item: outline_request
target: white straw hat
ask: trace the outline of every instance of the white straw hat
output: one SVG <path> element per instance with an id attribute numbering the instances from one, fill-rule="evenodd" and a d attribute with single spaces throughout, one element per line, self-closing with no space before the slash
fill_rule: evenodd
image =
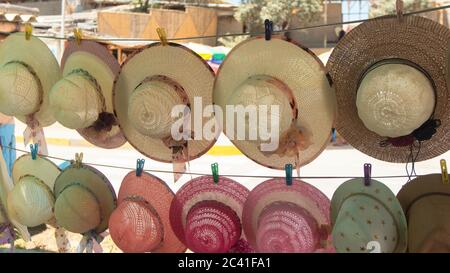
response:
<path id="1" fill-rule="evenodd" d="M 31 121 L 37 121 L 40 127 L 44 127 L 53 124 L 55 120 L 49 108 L 48 97 L 48 93 L 53 84 L 58 81 L 61 75 L 58 63 L 55 57 L 46 44 L 36 37 L 31 36 L 27 41 L 24 33 L 16 33 L 8 36 L 0 45 L 0 112 L 10 116 L 14 116 L 24 123 L 30 124 Z"/>
<path id="2" fill-rule="evenodd" d="M 61 63 L 64 78 L 57 82 L 53 87 L 50 93 L 50 104 L 55 117 L 63 126 L 73 129 L 77 129 L 80 134 L 88 141 L 97 146 L 104 148 L 118 148 L 126 142 L 113 114 L 112 97 L 112 93 L 114 80 L 120 69 L 118 62 L 108 51 L 104 46 L 92 41 L 81 41 L 79 45 L 76 41 L 70 41 L 64 53 Z"/>
<path id="3" fill-rule="evenodd" d="M 322 63 L 312 52 L 293 43 L 274 38 L 268 41 L 261 38 L 252 38 L 234 47 L 221 66 L 217 75 L 214 88 L 214 103 L 225 110 L 228 105 L 235 106 L 258 106 L 258 112 L 264 107 L 279 106 L 279 113 L 273 112 L 270 108 L 268 114 L 258 114 L 258 119 L 255 123 L 249 118 L 244 121 L 247 135 L 258 132 L 256 139 L 238 139 L 237 129 L 240 124 L 234 124 L 233 130 L 228 130 L 229 123 L 236 120 L 234 115 L 226 115 L 222 127 L 225 133 L 238 148 L 247 156 L 258 163 L 271 168 L 283 169 L 288 162 L 298 168 L 309 163 L 319 155 L 329 142 L 336 111 L 336 103 L 334 90 L 331 86 Z M 263 151 L 262 144 L 269 141 L 263 141 L 261 129 L 276 129 L 277 124 L 272 124 L 272 117 L 279 121 L 278 126 L 279 132 L 278 149 L 270 151 Z M 267 117 L 268 124 L 255 125 Z"/>

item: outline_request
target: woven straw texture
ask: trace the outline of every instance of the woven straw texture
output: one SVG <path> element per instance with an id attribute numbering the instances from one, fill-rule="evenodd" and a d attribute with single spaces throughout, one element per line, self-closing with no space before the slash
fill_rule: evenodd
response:
<path id="1" fill-rule="evenodd" d="M 448 131 L 450 119 L 449 108 L 450 97 L 446 82 L 447 45 L 450 38 L 450 31 L 445 27 L 426 18 L 414 16 L 407 16 L 400 24 L 396 17 L 390 17 L 369 21 L 360 25 L 347 34 L 334 49 L 328 61 L 327 66 L 335 86 L 338 106 L 338 118 L 336 127 L 339 133 L 354 147 L 364 153 L 380 160 L 391 162 L 407 162 L 409 153 L 409 147 L 381 147 L 380 143 L 384 138 L 372 132 L 366 128 L 358 116 L 356 104 L 356 98 L 359 82 L 363 74 L 374 64 L 382 60 L 395 58 L 410 61 L 425 70 L 434 84 L 436 93 L 436 105 L 433 118 L 441 120 L 441 125 L 431 140 L 423 142 L 417 162 L 435 157 L 449 150 L 450 146 L 450 135 Z"/>
<path id="2" fill-rule="evenodd" d="M 20 179 L 22 177 L 26 175 L 31 175 L 36 177 L 42 181 L 48 186 L 50 191 L 53 191 L 55 181 L 57 177 L 61 172 L 58 166 L 54 163 L 46 158 L 38 156 L 33 160 L 30 154 L 19 156 L 14 163 L 12 171 L 12 178 L 15 185 Z"/>

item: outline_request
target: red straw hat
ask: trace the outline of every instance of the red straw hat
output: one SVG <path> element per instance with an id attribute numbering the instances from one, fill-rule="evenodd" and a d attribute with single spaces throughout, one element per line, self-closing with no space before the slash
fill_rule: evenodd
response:
<path id="1" fill-rule="evenodd" d="M 203 176 L 194 179 L 187 183 L 177 192 L 170 209 L 170 220 L 173 230 L 180 240 L 186 244 L 188 248 L 195 252 L 212 253 L 220 253 L 229 252 L 240 240 L 242 235 L 241 218 L 243 206 L 249 192 L 247 188 L 233 180 L 223 177 L 219 177 L 219 182 L 215 184 L 212 176 Z"/>
<path id="2" fill-rule="evenodd" d="M 287 186 L 285 180 L 277 178 L 263 182 L 251 191 L 245 204 L 242 217 L 243 219 L 243 228 L 249 242 L 254 249 L 258 252 L 324 252 L 324 250 L 330 243 L 330 200 L 319 190 L 313 186 L 299 180 L 294 180 L 293 185 Z"/>
<path id="3" fill-rule="evenodd" d="M 112 213 L 109 223 L 109 228 L 111 236 L 116 245 L 124 252 L 151 252 L 164 253 L 185 252 L 186 248 L 177 238 L 170 225 L 169 216 L 169 212 L 170 206 L 174 197 L 174 194 L 165 182 L 154 176 L 144 172 L 139 177 L 134 170 L 126 175 L 120 187 L 118 198 L 118 208 Z"/>

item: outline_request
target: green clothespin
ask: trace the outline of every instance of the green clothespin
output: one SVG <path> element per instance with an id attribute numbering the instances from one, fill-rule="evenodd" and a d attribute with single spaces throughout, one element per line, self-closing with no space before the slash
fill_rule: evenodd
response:
<path id="1" fill-rule="evenodd" d="M 37 144 L 32 145 L 34 144 L 30 144 L 31 155 L 33 160 L 36 160 L 37 159 L 38 151 L 38 144 L 36 143 Z"/>
<path id="2" fill-rule="evenodd" d="M 140 177 L 142 174 L 145 162 L 145 159 L 137 159 L 136 168 L 136 176 Z"/>
<path id="3" fill-rule="evenodd" d="M 212 165 L 211 163 L 211 168 L 213 176 L 214 183 L 217 184 L 219 181 L 219 176 L 218 171 L 219 173 L 218 167 L 218 163 L 213 163 Z"/>
<path id="4" fill-rule="evenodd" d="M 293 165 L 291 164 L 287 164 L 285 165 L 286 179 L 286 185 L 288 186 L 292 186 L 292 179 Z"/>

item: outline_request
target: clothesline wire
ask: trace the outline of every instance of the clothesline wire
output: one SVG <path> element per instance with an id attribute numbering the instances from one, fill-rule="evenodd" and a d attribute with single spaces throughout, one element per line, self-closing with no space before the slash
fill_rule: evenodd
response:
<path id="1" fill-rule="evenodd" d="M 314 25 L 307 26 L 273 31 L 275 34 L 279 33 L 283 33 L 293 31 L 307 30 L 310 29 L 344 25 L 351 24 L 362 23 L 368 21 L 374 20 L 387 16 L 381 16 L 372 18 L 347 21 L 330 23 Z M 168 41 L 192 40 L 201 39 L 216 38 L 227 37 L 250 36 L 255 36 L 264 35 L 264 32 L 245 32 L 243 33 L 233 33 L 217 35 L 198 36 L 177 38 L 167 38 Z M 85 40 L 98 41 L 142 41 L 155 42 L 159 41 L 158 39 L 136 38 L 90 38 L 86 37 Z M 436 7 L 405 13 L 404 12 L 403 16 L 408 16 L 431 12 L 437 11 L 450 8 L 450 5 L 446 5 L 442 6 Z M 55 39 L 64 40 L 73 39 L 73 36 L 60 36 L 38 35 L 34 35 L 35 37 L 47 39 Z"/>
<path id="2" fill-rule="evenodd" d="M 352 179 L 361 178 L 364 176 L 294 176 L 291 178 L 300 179 Z M 234 178 L 262 178 L 266 179 L 277 178 L 285 178 L 285 176 L 255 175 L 231 174 L 220 174 L 218 175 Z M 180 174 L 199 176 L 211 175 L 211 173 L 185 172 L 180 172 L 163 170 L 149 169 L 144 169 L 144 171 L 152 173 L 157 173 Z M 124 170 L 133 171 L 135 170 L 135 168 L 95 163 L 83 162 L 83 164 L 92 166 Z M 406 175 L 387 175 L 385 176 L 373 176 L 370 178 L 377 179 L 384 179 L 405 178 L 410 177 Z M 71 159 L 67 159 L 59 157 L 47 155 L 38 155 L 41 157 L 63 161 L 74 161 Z M 2 147 L 28 154 L 31 152 L 24 150 L 15 148 L 8 146 L 2 146 Z M 414 175 L 411 177 L 416 177 L 419 175 Z"/>

